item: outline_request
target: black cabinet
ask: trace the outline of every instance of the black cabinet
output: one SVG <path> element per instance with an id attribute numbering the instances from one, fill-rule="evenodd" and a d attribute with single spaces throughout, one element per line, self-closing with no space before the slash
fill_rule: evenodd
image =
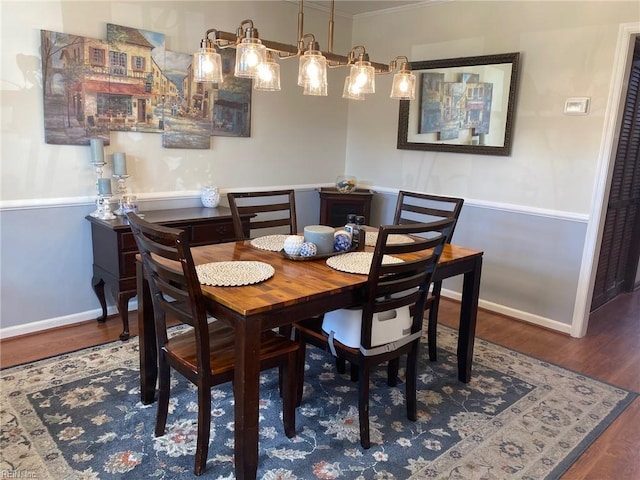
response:
<path id="1" fill-rule="evenodd" d="M 371 203 L 373 195 L 372 191 L 364 189 L 357 189 L 353 192 L 349 193 L 344 193 L 338 192 L 336 188 L 323 188 L 319 191 L 320 199 L 320 224 L 335 227 L 344 226 L 347 221 L 347 215 L 351 213 L 364 216 L 367 223 L 370 221 Z"/>

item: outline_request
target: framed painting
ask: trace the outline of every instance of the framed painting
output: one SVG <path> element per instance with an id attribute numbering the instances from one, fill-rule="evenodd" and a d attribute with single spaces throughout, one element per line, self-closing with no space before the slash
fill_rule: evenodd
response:
<path id="1" fill-rule="evenodd" d="M 519 52 L 512 53 L 417 62 L 411 62 L 412 71 L 416 74 L 419 87 L 417 100 L 400 100 L 397 149 L 436 151 L 510 156 L 511 148 L 519 68 Z"/>
<path id="2" fill-rule="evenodd" d="M 102 40 L 46 30 L 41 30 L 41 45 L 44 127 L 45 142 L 49 144 L 68 145 L 89 145 L 91 138 L 101 138 L 105 145 L 109 145 L 109 124 L 96 116 L 93 110 L 95 103 L 95 93 L 87 91 L 86 84 L 94 75 L 94 64 L 102 58 L 105 62 L 108 43 Z M 108 91 L 108 73 L 104 77 L 104 89 Z"/>
<path id="3" fill-rule="evenodd" d="M 219 84 L 206 84 L 192 81 L 192 55 L 165 50 L 165 35 L 160 33 L 107 23 L 107 41 L 41 29 L 41 46 L 45 140 L 47 144 L 88 145 L 91 138 L 101 138 L 105 144 L 109 144 L 109 131 L 130 131 L 162 134 L 163 148 L 209 149 L 212 136 L 247 137 L 251 136 L 251 107 L 252 79 L 234 78 L 235 50 L 229 49 L 221 52 L 225 80 Z"/>

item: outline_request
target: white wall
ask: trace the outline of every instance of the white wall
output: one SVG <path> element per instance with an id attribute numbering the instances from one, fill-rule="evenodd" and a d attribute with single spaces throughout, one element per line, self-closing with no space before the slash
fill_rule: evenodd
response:
<path id="1" fill-rule="evenodd" d="M 350 105 L 346 172 L 374 186 L 415 190 L 461 197 L 467 200 L 453 241 L 485 251 L 481 293 L 481 305 L 566 332 L 571 330 L 586 234 L 595 186 L 620 24 L 640 21 L 640 5 L 637 1 L 567 2 L 461 2 L 455 1 L 389 12 L 382 16 L 371 15 L 355 17 L 353 42 L 365 44 L 372 57 L 392 58 L 396 55 L 407 55 L 412 62 L 513 52 L 521 52 L 520 77 L 512 153 L 509 157 L 396 150 L 398 107 L 385 100 L 392 78 L 378 77 L 376 89 L 380 93 Z M 591 97 L 590 115 L 570 116 L 562 114 L 566 97 Z"/>

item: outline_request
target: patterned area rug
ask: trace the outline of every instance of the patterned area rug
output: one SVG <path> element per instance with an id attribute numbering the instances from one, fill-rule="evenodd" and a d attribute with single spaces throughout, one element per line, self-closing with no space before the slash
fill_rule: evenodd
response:
<path id="1" fill-rule="evenodd" d="M 479 339 L 476 343 L 472 381 L 467 385 L 457 381 L 455 349 L 457 333 L 442 326 L 439 335 L 439 362 L 430 363 L 424 347 L 418 395 L 418 421 L 407 421 L 402 382 L 395 388 L 386 387 L 386 370 L 382 367 L 372 379 L 370 415 L 372 447 L 368 450 L 360 449 L 357 410 L 357 385 L 335 371 L 335 363 L 324 351 L 308 349 L 304 402 L 297 412 L 297 436 L 289 440 L 283 433 L 276 371 L 261 376 L 259 479 L 520 479 L 556 479 L 633 399 L 636 395 Z M 167 434 L 154 438 L 155 407 L 139 403 L 137 340 L 125 342 L 117 342 L 1 371 L 1 461 L 2 478 L 73 479 L 173 479 L 192 478 L 196 425 L 196 397 L 194 387 L 175 376 Z M 233 479 L 233 416 L 231 384 L 213 391 L 211 441 L 206 478 Z"/>

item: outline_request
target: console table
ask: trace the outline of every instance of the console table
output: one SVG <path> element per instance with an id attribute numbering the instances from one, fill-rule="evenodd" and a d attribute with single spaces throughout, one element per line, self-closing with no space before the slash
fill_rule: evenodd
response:
<path id="1" fill-rule="evenodd" d="M 120 335 L 121 340 L 129 339 L 128 304 L 130 299 L 136 296 L 136 262 L 137 246 L 127 218 L 118 216 L 115 220 L 102 220 L 87 215 L 86 219 L 90 221 L 93 247 L 93 269 L 92 286 L 102 308 L 102 315 L 96 319 L 99 323 L 107 320 L 107 308 L 105 294 L 105 285 L 110 289 L 117 303 L 117 308 L 123 323 L 123 331 Z M 140 212 L 146 221 L 185 230 L 189 233 L 189 239 L 192 246 L 199 246 L 235 240 L 231 211 L 225 207 L 210 208 L 196 207 Z"/>

